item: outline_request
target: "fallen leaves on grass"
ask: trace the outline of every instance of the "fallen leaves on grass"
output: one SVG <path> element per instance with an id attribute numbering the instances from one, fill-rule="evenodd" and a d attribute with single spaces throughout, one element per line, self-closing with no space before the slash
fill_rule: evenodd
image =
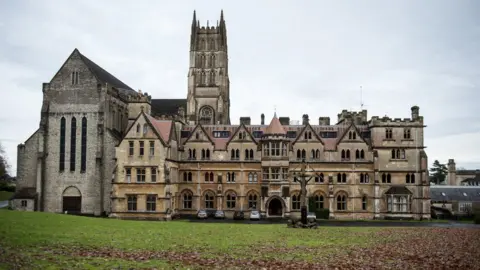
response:
<path id="1" fill-rule="evenodd" d="M 177 250 L 163 251 L 155 250 L 141 251 L 116 249 L 111 247 L 94 247 L 65 245 L 53 247 L 44 247 L 40 253 L 53 255 L 52 256 L 116 259 L 137 262 L 139 266 L 148 261 L 160 260 L 196 268 L 211 269 L 480 269 L 480 248 L 480 230 L 476 229 L 442 228 L 386 228 L 381 231 L 371 233 L 372 241 L 369 245 L 361 245 L 354 243 L 350 245 L 326 246 L 319 247 L 309 246 L 294 246 L 277 243 L 263 243 L 263 245 L 252 246 L 248 253 L 233 249 L 226 254 L 213 254 L 204 249 L 195 251 L 183 252 Z M 302 254 L 311 255 L 313 259 L 307 260 Z"/>

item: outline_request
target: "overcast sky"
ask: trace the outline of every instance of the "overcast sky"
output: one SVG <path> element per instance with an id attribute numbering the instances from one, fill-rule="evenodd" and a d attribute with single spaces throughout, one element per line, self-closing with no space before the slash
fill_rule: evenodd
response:
<path id="1" fill-rule="evenodd" d="M 457 165 L 471 169 L 480 168 L 480 117 L 478 113 L 480 97 L 480 1 L 425 1 L 234 1 L 178 1 L 52 1 L 9 1 L 0 2 L 0 88 L 2 92 L 0 111 L 0 141 L 6 149 L 14 175 L 16 170 L 16 146 L 23 142 L 38 128 L 42 98 L 42 83 L 50 80 L 75 48 L 133 88 L 148 92 L 154 98 L 185 98 L 187 93 L 187 79 L 190 30 L 193 10 L 197 9 L 197 18 L 203 23 L 216 24 L 223 7 L 227 27 L 229 55 L 229 72 L 231 84 L 231 117 L 234 124 L 239 123 L 239 116 L 252 116 L 252 123 L 260 123 L 260 113 L 265 113 L 267 119 L 272 118 L 275 105 L 279 115 L 299 120 L 306 112 L 315 124 L 320 116 L 330 116 L 334 123 L 341 109 L 360 110 L 360 86 L 363 86 L 363 100 L 369 116 L 410 117 L 410 106 L 418 105 L 427 125 L 425 142 L 431 165 L 435 158 L 445 163 L 449 158 L 455 158 Z"/>

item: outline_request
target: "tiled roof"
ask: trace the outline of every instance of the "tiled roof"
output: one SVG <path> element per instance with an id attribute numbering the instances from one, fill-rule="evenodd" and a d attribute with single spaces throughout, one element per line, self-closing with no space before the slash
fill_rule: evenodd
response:
<path id="1" fill-rule="evenodd" d="M 97 78 L 101 81 L 109 84 L 122 91 L 126 94 L 136 94 L 137 92 L 114 76 L 92 61 L 84 55 L 79 52 L 78 52 L 85 64 Z"/>
<path id="2" fill-rule="evenodd" d="M 466 186 L 431 186 L 430 191 L 431 201 L 465 201 L 480 202 L 480 187 Z"/>
<path id="3" fill-rule="evenodd" d="M 170 134 L 173 122 L 174 121 L 166 120 L 158 120 L 152 117 L 153 116 L 146 115 L 149 119 L 152 124 L 157 131 L 165 142 L 169 142 L 168 141 L 170 138 Z"/>
<path id="4" fill-rule="evenodd" d="M 174 115 L 178 114 L 178 109 L 182 106 L 186 112 L 186 99 L 153 99 L 152 98 L 151 103 L 152 114 L 155 115 L 161 116 L 162 115 Z"/>
<path id="5" fill-rule="evenodd" d="M 226 145 L 229 140 L 240 126 L 241 125 L 204 125 L 203 128 L 212 141 L 214 142 L 216 150 L 225 150 Z M 312 129 L 318 134 L 322 131 L 332 131 L 338 132 L 337 138 L 321 138 L 324 144 L 324 149 L 327 151 L 335 151 L 338 141 L 343 134 L 343 133 L 348 131 L 348 127 L 340 126 L 332 126 L 326 127 L 322 126 L 312 125 Z M 266 129 L 269 127 L 265 125 L 246 125 L 246 129 L 251 133 L 256 131 L 260 131 L 266 134 Z M 287 126 L 281 126 L 285 132 L 292 131 L 296 131 L 299 137 L 301 130 L 305 127 L 301 125 L 289 125 Z M 213 137 L 213 131 L 225 131 L 230 131 L 230 137 L 226 138 L 217 138 Z M 184 126 L 183 130 L 188 130 L 191 132 L 194 130 L 195 126 Z M 187 139 L 182 137 L 181 142 L 182 146 Z M 363 131 L 366 127 L 361 126 L 363 127 L 358 128 Z M 286 138 L 293 141 L 297 138 Z"/>
<path id="6" fill-rule="evenodd" d="M 264 133 L 267 134 L 286 134 L 286 132 L 279 120 L 275 115 L 272 119 L 268 127 L 266 128 Z"/>

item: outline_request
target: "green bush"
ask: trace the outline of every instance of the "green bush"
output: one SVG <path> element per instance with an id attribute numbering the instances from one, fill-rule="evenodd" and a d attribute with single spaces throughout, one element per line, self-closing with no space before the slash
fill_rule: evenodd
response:
<path id="1" fill-rule="evenodd" d="M 309 212 L 314 212 L 316 215 L 317 219 L 329 219 L 329 209 L 323 208 L 317 208 L 314 198 L 310 197 L 308 200 L 309 208 Z"/>
<path id="2" fill-rule="evenodd" d="M 7 183 L 2 182 L 1 184 L 0 182 L 0 191 L 15 192 L 15 186 L 7 184 Z"/>
<path id="3" fill-rule="evenodd" d="M 315 212 L 317 218 L 320 219 L 329 219 L 329 209 L 328 209 L 322 208 L 324 209 L 317 209 Z"/>
<path id="4" fill-rule="evenodd" d="M 480 211 L 478 211 L 474 213 L 474 223 L 476 224 L 480 224 Z"/>

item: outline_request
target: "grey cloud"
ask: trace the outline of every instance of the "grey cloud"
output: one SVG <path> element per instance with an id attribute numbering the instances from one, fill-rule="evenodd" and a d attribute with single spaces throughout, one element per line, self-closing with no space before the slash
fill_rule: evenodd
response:
<path id="1" fill-rule="evenodd" d="M 190 26 L 193 10 L 197 8 L 197 16 L 204 25 L 208 19 L 211 25 L 216 23 L 223 7 L 227 24 L 230 65 L 232 123 L 237 123 L 240 116 L 251 115 L 253 123 L 258 123 L 261 112 L 270 118 L 276 105 L 278 114 L 299 120 L 305 112 L 313 119 L 329 115 L 333 120 L 342 109 L 360 109 L 360 85 L 363 85 L 363 100 L 370 116 L 410 117 L 410 107 L 417 104 L 427 123 L 426 141 L 432 156 L 452 156 L 472 158 L 472 153 L 462 150 L 458 140 L 451 142 L 456 153 L 443 153 L 442 136 L 478 131 L 477 101 L 479 97 L 480 73 L 478 48 L 480 44 L 480 20 L 477 14 L 480 7 L 479 1 L 454 2 L 445 0 L 409 1 L 304 1 L 300 3 L 288 1 L 243 1 L 239 3 L 219 1 L 209 1 L 200 5 L 193 1 L 170 2 L 160 1 L 95 1 L 67 2 L 58 0 L 32 1 L 5 1 L 0 12 L 0 89 L 4 94 L 0 115 L 22 123 L 0 131 L 0 138 L 20 138 L 25 141 L 37 127 L 41 103 L 41 84 L 50 80 L 71 52 L 76 48 L 132 87 L 148 92 L 155 98 L 184 98 L 186 94 Z M 15 160 L 16 145 L 12 144 L 8 149 L 11 160 Z"/>

